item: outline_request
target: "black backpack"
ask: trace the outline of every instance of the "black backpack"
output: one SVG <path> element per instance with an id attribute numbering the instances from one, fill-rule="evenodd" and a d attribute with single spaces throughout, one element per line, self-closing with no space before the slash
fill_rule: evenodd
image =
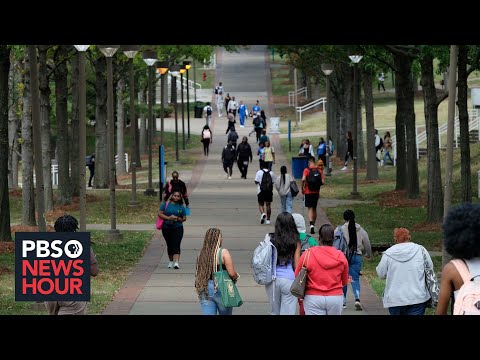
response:
<path id="1" fill-rule="evenodd" d="M 379 147 L 382 148 L 383 148 L 384 143 L 382 138 L 380 136 L 380 140 Z"/>
<path id="2" fill-rule="evenodd" d="M 260 190 L 266 192 L 272 192 L 273 190 L 273 185 L 272 178 L 270 172 L 271 171 L 267 171 L 261 170 L 264 172 L 262 178 L 260 185 Z"/>
<path id="3" fill-rule="evenodd" d="M 210 116 L 212 113 L 212 109 L 209 105 L 206 110 L 206 114 Z"/>
<path id="4" fill-rule="evenodd" d="M 321 186 L 323 185 L 321 174 L 318 169 L 319 168 L 309 168 L 309 173 L 306 179 L 307 180 L 308 188 L 311 191 L 319 191 Z"/>
<path id="5" fill-rule="evenodd" d="M 93 155 L 89 155 L 85 157 L 86 165 L 86 166 L 90 166 L 93 165 L 92 156 Z"/>

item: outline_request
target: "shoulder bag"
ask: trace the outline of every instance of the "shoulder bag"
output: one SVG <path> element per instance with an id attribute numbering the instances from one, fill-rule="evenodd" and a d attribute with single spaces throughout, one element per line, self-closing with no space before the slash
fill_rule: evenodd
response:
<path id="1" fill-rule="evenodd" d="M 290 189 L 292 197 L 298 196 L 296 195 L 299 193 L 299 189 L 297 185 L 295 180 L 292 180 L 290 183 Z"/>
<path id="2" fill-rule="evenodd" d="M 437 306 L 439 294 L 439 287 L 436 275 L 433 268 L 430 268 L 427 257 L 425 248 L 423 246 L 421 249 L 424 261 L 424 265 L 425 279 L 426 287 L 431 297 L 428 303 L 427 302 L 427 307 L 434 308 Z"/>
<path id="3" fill-rule="evenodd" d="M 164 223 L 164 219 L 157 215 L 156 226 L 157 229 L 160 230 L 162 229 Z M 168 206 L 169 202 L 167 200 L 166 205 L 164 211 L 165 212 Z"/>
<path id="4" fill-rule="evenodd" d="M 214 269 L 213 271 L 215 287 L 220 291 L 221 295 L 222 302 L 225 307 L 240 307 L 243 303 L 235 283 L 233 281 L 230 277 L 227 271 L 222 269 L 222 258 L 221 253 L 222 249 L 221 247 L 218 251 L 217 261 L 214 261 Z M 219 269 L 220 270 L 216 271 L 216 265 L 219 264 Z"/>
<path id="5" fill-rule="evenodd" d="M 293 282 L 291 286 L 290 291 L 293 295 L 300 299 L 303 299 L 305 295 L 306 285 L 308 278 L 307 270 L 308 262 L 310 254 L 311 249 L 307 249 L 306 252 L 305 256 L 303 260 L 302 267 L 300 271 Z"/>

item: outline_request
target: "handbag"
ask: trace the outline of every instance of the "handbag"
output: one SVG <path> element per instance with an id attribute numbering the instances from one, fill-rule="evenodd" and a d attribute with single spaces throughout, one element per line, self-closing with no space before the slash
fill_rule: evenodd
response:
<path id="1" fill-rule="evenodd" d="M 437 306 L 439 294 L 439 287 L 436 275 L 433 268 L 430 268 L 429 265 L 426 253 L 424 252 L 426 251 L 422 246 L 422 253 L 424 261 L 424 265 L 425 279 L 426 287 L 431 297 L 426 306 L 430 308 L 434 308 Z"/>
<path id="2" fill-rule="evenodd" d="M 305 251 L 307 252 L 303 260 L 302 267 L 300 271 L 293 282 L 291 286 L 290 291 L 293 295 L 300 299 L 303 299 L 305 295 L 306 284 L 308 279 L 307 270 L 308 262 L 310 254 L 310 248 Z"/>
<path id="3" fill-rule="evenodd" d="M 164 223 L 164 219 L 163 219 L 159 216 L 157 214 L 156 227 L 158 230 L 162 230 L 163 225 Z M 169 202 L 167 200 L 165 208 L 166 209 L 164 210 L 165 212 L 168 206 Z"/>
<path id="4" fill-rule="evenodd" d="M 230 277 L 227 271 L 222 269 L 222 264 L 221 253 L 222 247 L 218 251 L 217 261 L 214 261 L 214 273 L 213 271 L 215 287 L 220 293 L 222 302 L 225 307 L 237 307 L 242 306 L 243 302 L 240 295 L 235 283 Z M 219 271 L 215 271 L 217 263 L 219 263 Z"/>
<path id="5" fill-rule="evenodd" d="M 299 193 L 299 189 L 295 181 L 296 180 L 292 180 L 290 183 L 290 189 L 292 197 L 298 196 L 296 195 Z"/>

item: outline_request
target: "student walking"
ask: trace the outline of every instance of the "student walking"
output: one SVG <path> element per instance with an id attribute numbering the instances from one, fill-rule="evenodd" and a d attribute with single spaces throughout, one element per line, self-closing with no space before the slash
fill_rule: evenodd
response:
<path id="1" fill-rule="evenodd" d="M 241 275 L 236 271 L 232 257 L 228 249 L 222 247 L 223 243 L 223 237 L 221 231 L 217 228 L 211 228 L 206 231 L 202 248 L 196 260 L 195 287 L 197 293 L 199 297 L 202 311 L 202 315 L 232 315 L 233 307 L 225 307 L 222 302 L 220 291 L 215 287 L 214 280 L 213 269 L 220 272 L 218 257 L 221 255 L 222 269 L 227 271 L 231 279 L 236 283 Z"/>
<path id="2" fill-rule="evenodd" d="M 241 174 L 241 178 L 246 179 L 247 179 L 247 175 L 249 160 L 251 164 L 253 160 L 253 157 L 251 147 L 246 136 L 242 137 L 242 142 L 238 145 L 237 150 L 237 163 L 239 170 Z"/>
<path id="3" fill-rule="evenodd" d="M 165 192 L 163 200 L 166 201 L 170 198 L 170 196 L 174 191 L 178 191 L 181 193 L 183 201 L 188 208 L 189 204 L 189 199 L 187 191 L 186 185 L 183 181 L 179 179 L 179 174 L 177 171 L 173 171 L 172 174 L 172 179 L 165 185 L 164 192 Z"/>
<path id="4" fill-rule="evenodd" d="M 290 293 L 290 288 L 295 278 L 294 271 L 295 267 L 298 266 L 300 255 L 300 241 L 294 218 L 290 213 L 282 212 L 277 217 L 275 224 L 275 231 L 266 235 L 270 240 L 277 250 L 277 263 L 272 266 L 276 266 L 276 279 L 264 286 L 271 306 L 271 315 L 295 315 L 297 306 L 297 298 Z"/>
<path id="5" fill-rule="evenodd" d="M 239 105 L 238 110 L 240 125 L 241 128 L 244 128 L 245 122 L 246 117 L 247 119 L 248 114 L 248 110 L 243 100 L 241 100 Z"/>
<path id="6" fill-rule="evenodd" d="M 270 145 L 270 141 L 266 141 L 263 150 L 263 159 L 264 163 L 271 172 L 272 168 L 272 165 L 275 164 L 275 154 L 274 147 Z"/>
<path id="7" fill-rule="evenodd" d="M 390 133 L 391 132 L 387 131 L 384 136 L 383 147 L 384 145 L 384 149 L 383 165 L 386 165 L 387 156 L 391 162 L 392 165 L 394 165 L 394 161 L 391 156 L 390 153 L 392 150 L 392 143 Z"/>
<path id="8" fill-rule="evenodd" d="M 186 214 L 186 210 L 183 204 L 182 196 L 180 191 L 173 191 L 168 200 L 168 201 L 162 203 L 158 212 L 158 216 L 164 220 L 164 223 L 162 229 L 162 233 L 167 245 L 167 252 L 169 259 L 168 268 L 172 268 L 179 269 L 179 265 L 181 249 L 181 242 L 183 238 L 184 232 L 183 222 L 187 221 Z"/>
<path id="9" fill-rule="evenodd" d="M 360 299 L 360 282 L 359 278 L 362 268 L 362 254 L 366 254 L 367 258 L 371 258 L 372 252 L 368 234 L 359 224 L 355 222 L 355 213 L 351 210 L 346 210 L 343 215 L 344 219 L 347 222 L 340 226 L 342 233 L 348 245 L 348 254 L 347 258 L 349 265 L 349 274 L 353 280 L 351 284 L 355 299 L 355 306 L 356 310 L 362 310 Z M 343 301 L 343 307 L 346 308 L 346 302 L 347 286 L 343 286 L 343 292 L 344 296 Z"/>
<path id="10" fill-rule="evenodd" d="M 304 168 L 302 179 L 302 193 L 304 196 L 304 205 L 308 210 L 308 216 L 310 224 L 310 234 L 315 234 L 315 224 L 317 216 L 317 206 L 319 198 L 320 187 L 323 183 L 322 179 L 322 175 L 318 169 L 317 165 L 315 163 L 315 158 L 312 156 L 308 156 L 308 168 Z"/>
<path id="11" fill-rule="evenodd" d="M 224 170 L 227 174 L 227 179 L 232 179 L 233 168 L 233 164 L 236 159 L 236 150 L 232 143 L 233 142 L 228 142 L 228 143 L 224 148 L 222 152 L 221 158 L 223 165 Z"/>
<path id="12" fill-rule="evenodd" d="M 345 159 L 344 166 L 341 170 L 347 170 L 348 160 L 350 157 L 353 161 L 353 142 L 352 135 L 351 131 L 347 131 L 346 139 L 347 145 L 347 151 L 345 155 Z"/>
<path id="13" fill-rule="evenodd" d="M 262 224 L 266 223 L 268 225 L 270 224 L 271 208 L 271 204 L 273 197 L 273 183 L 275 182 L 276 178 L 273 172 L 269 170 L 265 165 L 264 168 L 257 171 L 255 178 L 255 183 L 257 186 L 257 198 L 259 207 L 260 215 L 260 223 Z"/>
<path id="14" fill-rule="evenodd" d="M 206 125 L 211 126 L 211 118 L 213 111 L 212 107 L 211 106 L 210 102 L 207 102 L 205 107 L 204 107 L 203 111 L 205 115 L 206 121 Z"/>
<path id="15" fill-rule="evenodd" d="M 281 174 L 275 181 L 274 185 L 280 197 L 281 202 L 282 212 L 292 213 L 293 205 L 293 199 L 290 188 L 290 184 L 294 179 L 289 173 L 288 175 L 286 166 L 281 166 Z"/>
<path id="16" fill-rule="evenodd" d="M 210 129 L 208 125 L 205 125 L 203 128 L 201 138 L 202 136 L 201 140 L 203 144 L 204 151 L 204 155 L 207 156 L 209 155 L 209 147 L 213 140 L 212 139 L 212 134 Z"/>
<path id="17" fill-rule="evenodd" d="M 95 154 L 92 154 L 87 164 L 90 174 L 88 182 L 88 187 L 92 187 L 92 181 L 94 177 L 95 169 Z"/>

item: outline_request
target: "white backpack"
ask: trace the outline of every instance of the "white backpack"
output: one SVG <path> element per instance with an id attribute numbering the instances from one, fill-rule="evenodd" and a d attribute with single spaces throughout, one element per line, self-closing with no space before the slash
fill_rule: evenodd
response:
<path id="1" fill-rule="evenodd" d="M 455 298 L 453 315 L 480 315 L 480 273 L 473 271 L 473 277 L 471 272 L 463 260 L 456 259 L 451 261 L 463 279 L 464 283 L 460 288 Z M 476 267 L 470 265 L 472 271 Z"/>
<path id="2" fill-rule="evenodd" d="M 203 132 L 203 138 L 205 139 L 209 139 L 211 138 L 211 134 L 210 130 L 205 129 Z"/>
<path id="3" fill-rule="evenodd" d="M 254 251 L 252 259 L 251 266 L 253 270 L 253 277 L 256 283 L 261 285 L 265 285 L 270 283 L 276 279 L 277 250 L 270 240 L 272 234 L 267 234 L 264 240 L 263 239 Z"/>

